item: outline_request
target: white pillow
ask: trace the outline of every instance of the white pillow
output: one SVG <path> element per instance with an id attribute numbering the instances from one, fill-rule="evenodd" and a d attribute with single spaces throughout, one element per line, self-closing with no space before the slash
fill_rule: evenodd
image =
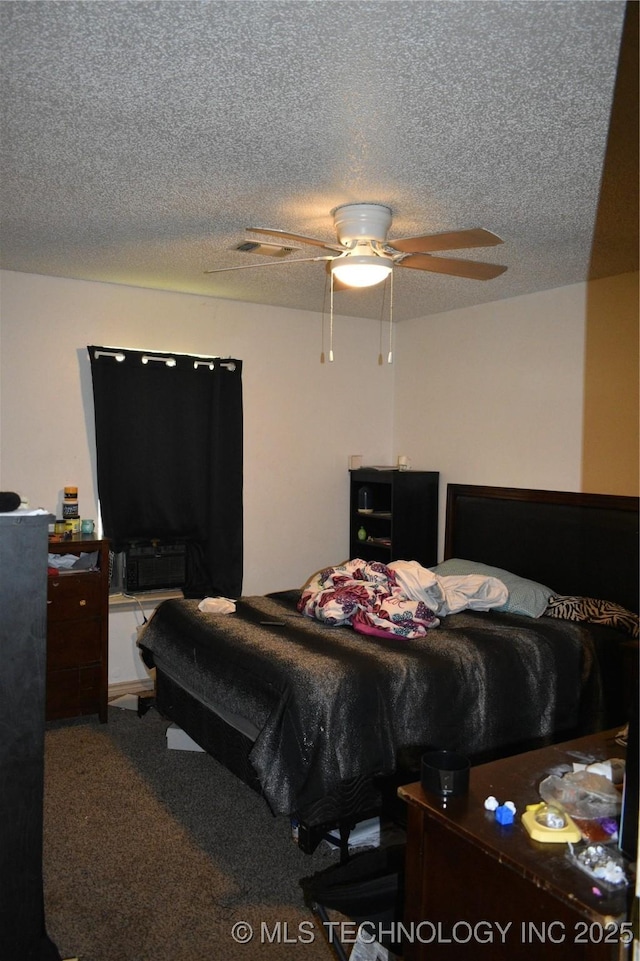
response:
<path id="1" fill-rule="evenodd" d="M 519 614 L 536 618 L 543 615 L 554 592 L 550 588 L 507 571 L 478 562 L 453 557 L 430 569 L 439 576 L 456 575 L 480 574 L 497 578 L 504 583 L 510 593 L 506 603 L 494 610 Z"/>

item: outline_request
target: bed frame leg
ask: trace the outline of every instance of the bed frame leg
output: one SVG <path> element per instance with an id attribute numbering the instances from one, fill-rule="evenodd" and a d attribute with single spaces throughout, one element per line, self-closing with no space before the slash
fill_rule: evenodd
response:
<path id="1" fill-rule="evenodd" d="M 312 854 L 323 839 L 339 849 L 341 863 L 345 863 L 349 857 L 349 837 L 356 822 L 350 819 L 318 825 L 309 825 L 300 820 L 298 827 L 298 845 L 304 853 Z M 339 839 L 335 832 L 337 827 L 339 834 Z"/>
<path id="2" fill-rule="evenodd" d="M 140 718 L 144 716 L 150 709 L 156 707 L 155 695 L 138 695 L 137 712 L 137 716 Z"/>
<path id="3" fill-rule="evenodd" d="M 322 929 L 326 936 L 327 930 L 331 930 L 329 926 L 331 923 L 326 910 L 323 905 L 313 902 L 311 905 L 312 912 L 322 925 Z M 348 961 L 348 957 L 342 944 L 334 935 L 330 938 L 327 937 L 329 945 L 333 950 L 338 961 Z"/>
<path id="4" fill-rule="evenodd" d="M 352 822 L 340 821 L 339 826 L 340 843 L 339 847 L 340 853 L 340 859 L 341 863 L 345 863 L 349 858 L 349 838 L 353 826 Z"/>

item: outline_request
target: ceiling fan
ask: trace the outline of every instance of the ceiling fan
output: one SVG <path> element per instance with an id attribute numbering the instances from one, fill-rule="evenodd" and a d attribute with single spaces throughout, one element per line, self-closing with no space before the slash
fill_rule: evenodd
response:
<path id="1" fill-rule="evenodd" d="M 388 241 L 387 236 L 392 220 L 391 208 L 380 204 L 364 203 L 340 205 L 332 214 L 338 242 L 331 243 L 278 229 L 250 226 L 247 231 L 279 238 L 283 241 L 306 244 L 330 251 L 330 254 L 307 258 L 298 258 L 288 263 L 326 261 L 333 278 L 348 287 L 369 287 L 381 282 L 390 275 L 394 265 L 477 280 L 490 280 L 502 274 L 507 268 L 497 264 L 447 257 L 433 256 L 433 252 L 497 245 L 503 242 L 498 236 L 482 227 Z M 205 270 L 207 274 L 225 271 L 278 265 L 282 260 L 256 264 L 241 265 Z"/>

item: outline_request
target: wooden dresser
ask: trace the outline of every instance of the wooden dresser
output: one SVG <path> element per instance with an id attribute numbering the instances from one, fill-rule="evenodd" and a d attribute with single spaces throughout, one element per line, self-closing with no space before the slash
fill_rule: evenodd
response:
<path id="1" fill-rule="evenodd" d="M 562 961 L 617 961 L 628 956 L 631 927 L 628 914 L 632 888 L 612 892 L 602 889 L 567 859 L 568 844 L 536 842 L 529 837 L 519 819 L 527 804 L 539 801 L 538 784 L 553 769 L 579 761 L 624 757 L 625 750 L 616 743 L 613 730 L 471 768 L 469 794 L 446 801 L 426 793 L 418 783 L 399 788 L 399 794 L 408 804 L 405 923 L 421 934 L 405 945 L 404 961 L 465 961 L 512 961 L 516 959 Z M 501 826 L 484 807 L 484 799 L 491 795 L 502 801 L 513 800 L 519 810 L 514 824 Z"/>
<path id="2" fill-rule="evenodd" d="M 79 534 L 67 540 L 49 541 L 49 554 L 64 555 L 95 554 L 95 565 L 88 569 L 64 569 L 48 575 L 47 623 L 46 720 L 53 720 L 97 713 L 102 723 L 107 721 L 109 549 L 107 540 Z"/>

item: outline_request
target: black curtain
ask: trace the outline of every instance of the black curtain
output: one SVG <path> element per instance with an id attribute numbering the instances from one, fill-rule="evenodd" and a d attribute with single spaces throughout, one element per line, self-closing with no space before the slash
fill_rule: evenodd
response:
<path id="1" fill-rule="evenodd" d="M 197 597 L 216 595 L 238 598 L 242 590 L 243 538 L 242 489 L 243 478 L 242 362 L 234 359 L 209 358 L 116 348 L 89 346 L 92 373 L 97 453 L 97 480 L 104 531 L 114 551 L 122 550 L 128 540 L 185 540 L 187 544 L 187 582 L 184 596 Z"/>

